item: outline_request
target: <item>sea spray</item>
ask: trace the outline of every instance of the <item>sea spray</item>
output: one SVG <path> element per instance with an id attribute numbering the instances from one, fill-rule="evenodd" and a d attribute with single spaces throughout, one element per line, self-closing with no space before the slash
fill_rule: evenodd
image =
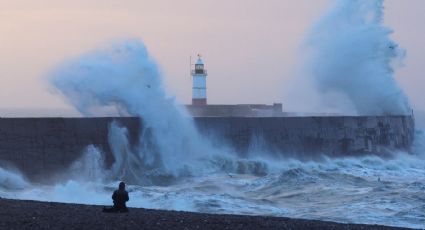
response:
<path id="1" fill-rule="evenodd" d="M 155 144 L 154 138 L 150 129 L 143 128 L 141 132 L 139 145 L 135 148 L 130 146 L 127 128 L 120 125 L 118 122 L 114 121 L 109 126 L 108 137 L 108 141 L 114 157 L 115 161 L 111 169 L 106 172 L 109 176 L 111 178 L 118 180 L 125 180 L 126 182 L 141 185 L 162 185 L 172 183 L 173 176 L 166 173 L 163 170 L 165 166 L 162 161 L 161 154 Z M 192 164 L 195 162 L 187 162 Z M 182 151 L 182 149 L 178 150 L 175 151 Z M 180 175 L 174 175 L 175 176 L 182 176 Z"/>
<path id="2" fill-rule="evenodd" d="M 137 147 L 129 146 L 126 128 L 122 127 L 117 123 L 111 124 L 109 130 L 109 142 L 115 158 L 115 163 L 112 168 L 112 172 L 116 179 L 123 178 L 130 180 L 136 180 L 138 185 L 148 183 L 142 175 L 164 175 L 168 174 L 176 176 L 193 172 L 200 173 L 206 166 L 198 163 L 199 159 L 208 158 L 214 152 L 223 152 L 211 147 L 210 143 L 199 135 L 190 117 L 185 115 L 183 109 L 176 105 L 175 101 L 165 93 L 160 72 L 156 64 L 149 55 L 142 42 L 135 40 L 120 42 L 106 49 L 93 51 L 64 63 L 51 73 L 51 82 L 65 98 L 69 102 L 85 116 L 95 115 L 98 110 L 106 107 L 127 114 L 141 118 L 141 136 Z"/>
<path id="3" fill-rule="evenodd" d="M 383 0 L 337 0 L 326 14 L 315 24 L 307 35 L 300 52 L 303 59 L 302 66 L 294 87 L 296 94 L 303 98 L 310 97 L 306 106 L 322 111 L 328 111 L 348 114 L 367 115 L 399 115 L 410 114 L 410 109 L 407 98 L 394 77 L 394 66 L 404 57 L 405 53 L 390 37 L 392 30 L 383 25 Z"/>
<path id="4" fill-rule="evenodd" d="M 107 180 L 108 176 L 105 172 L 106 172 L 106 168 L 105 164 L 104 155 L 101 150 L 93 145 L 88 145 L 84 151 L 80 159 L 74 162 L 71 166 L 69 170 L 64 170 L 64 173 L 66 173 L 65 179 L 74 180 L 82 182 L 90 181 L 96 183 L 103 183 Z"/>
<path id="5" fill-rule="evenodd" d="M 2 189 L 9 190 L 20 190 L 29 187 L 29 184 L 21 174 L 17 172 L 14 172 L 10 170 L 4 169 L 0 167 L 0 192 Z"/>

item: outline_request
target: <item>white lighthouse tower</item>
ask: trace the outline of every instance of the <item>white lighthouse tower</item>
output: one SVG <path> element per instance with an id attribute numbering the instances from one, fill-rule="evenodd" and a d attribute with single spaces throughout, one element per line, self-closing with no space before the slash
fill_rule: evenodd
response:
<path id="1" fill-rule="evenodd" d="M 206 82 L 207 72 L 205 68 L 204 69 L 204 64 L 202 60 L 200 55 L 198 55 L 198 59 L 195 64 L 195 69 L 190 71 L 193 78 L 192 95 L 192 105 L 206 105 L 207 103 L 206 88 Z"/>

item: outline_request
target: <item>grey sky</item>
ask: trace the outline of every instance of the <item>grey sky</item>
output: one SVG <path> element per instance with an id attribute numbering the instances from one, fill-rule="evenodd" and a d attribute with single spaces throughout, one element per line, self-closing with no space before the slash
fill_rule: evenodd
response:
<path id="1" fill-rule="evenodd" d="M 164 74 L 167 88 L 182 103 L 189 103 L 191 96 L 191 81 L 189 73 L 189 56 L 201 53 L 204 57 L 209 74 L 208 79 L 208 98 L 210 103 L 271 103 L 281 101 L 296 101 L 296 98 L 284 98 L 288 84 L 291 80 L 293 68 L 297 61 L 298 47 L 308 29 L 329 4 L 330 0 L 243 0 L 221 1 L 214 0 L 154 1 L 85 1 L 81 0 L 67 1 L 48 0 L 32 1 L 1 1 L 0 6 L 0 88 L 0 108 L 66 108 L 64 101 L 56 95 L 51 94 L 45 76 L 50 69 L 67 58 L 74 57 L 87 50 L 104 46 L 115 40 L 135 37 L 143 40 L 153 56 L 158 62 Z M 425 102 L 422 98 L 423 70 L 425 28 L 422 24 L 425 20 L 425 0 L 386 0 L 385 23 L 395 30 L 393 37 L 401 46 L 407 49 L 407 56 L 404 62 L 405 66 L 396 72 L 397 80 L 406 92 L 415 108 L 425 110 Z"/>

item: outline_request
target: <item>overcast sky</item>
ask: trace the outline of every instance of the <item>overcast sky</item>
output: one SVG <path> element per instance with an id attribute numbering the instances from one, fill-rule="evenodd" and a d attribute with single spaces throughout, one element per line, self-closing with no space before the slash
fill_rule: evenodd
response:
<path id="1" fill-rule="evenodd" d="M 268 103 L 289 101 L 293 102 L 297 99 L 284 97 L 297 61 L 299 45 L 310 27 L 329 6 L 330 0 L 178 0 L 157 0 L 153 1 L 133 0 L 120 1 L 112 0 L 75 0 L 71 1 L 51 0 L 26 1 L 16 0 L 0 0 L 0 108 L 68 108 L 62 98 L 49 92 L 49 85 L 46 79 L 46 73 L 58 63 L 95 48 L 103 47 L 114 41 L 127 38 L 138 38 L 144 41 L 151 54 L 158 62 L 164 75 L 167 91 L 182 103 L 189 103 L 191 98 L 191 79 L 189 73 L 189 55 L 195 56 L 198 52 L 202 54 L 209 74 L 207 82 L 209 103 Z M 425 43 L 425 0 L 385 0 L 385 24 L 394 29 L 393 38 L 408 51 L 403 68 L 396 71 L 396 78 L 409 97 L 414 108 L 425 110 L 425 103 L 423 99 Z"/>

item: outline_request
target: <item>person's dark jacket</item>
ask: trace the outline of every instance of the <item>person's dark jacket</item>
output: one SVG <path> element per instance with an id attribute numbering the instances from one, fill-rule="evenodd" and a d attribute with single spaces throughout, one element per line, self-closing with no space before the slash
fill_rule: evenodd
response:
<path id="1" fill-rule="evenodd" d="M 115 190 L 112 196 L 113 201 L 114 205 L 114 209 L 118 211 L 127 211 L 126 202 L 130 200 L 129 199 L 128 193 L 125 189 L 125 187 L 120 185 L 120 186 L 118 190 Z"/>

